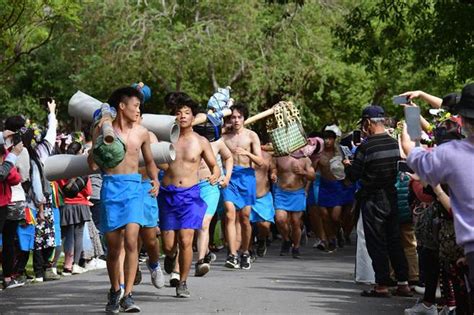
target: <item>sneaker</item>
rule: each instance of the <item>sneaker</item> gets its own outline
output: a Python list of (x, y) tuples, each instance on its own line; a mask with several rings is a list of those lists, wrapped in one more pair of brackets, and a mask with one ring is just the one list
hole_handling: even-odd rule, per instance
[(249, 250), (250, 259), (251, 263), (253, 263), (257, 260), (257, 256), (255, 251), (251, 250)]
[(240, 268), (240, 264), (237, 256), (233, 255), (229, 255), (225, 263), (225, 267), (233, 269), (237, 269)]
[(142, 252), (140, 252), (139, 255), (139, 263), (147, 262), (145, 261), (148, 259), (148, 255), (146, 253)]
[(35, 277), (32, 281), (32, 283), (42, 283), (44, 280), (44, 278), (42, 277)]
[(427, 315), (436, 315), (438, 314), (437, 309), (435, 305), (431, 305), (430, 307), (425, 306), (422, 302), (418, 300), (416, 304), (412, 307), (408, 309), (405, 309), (404, 314), (407, 315), (422, 315), (420, 314)]
[(425, 291), (425, 287), (420, 285), (415, 285), (414, 290), (417, 293), (421, 295), (424, 295)]
[(96, 269), (105, 269), (107, 268), (107, 264), (106, 261), (99, 258), (95, 258), (96, 264)]
[(106, 313), (111, 314), (109, 313), (117, 314), (119, 313), (120, 307), (119, 300), (120, 302), (120, 296), (121, 290), (116, 291), (116, 293), (113, 289), (109, 289), (111, 290), (108, 293), (108, 302), (105, 309)]
[(167, 256), (165, 256), (164, 263), (164, 269), (166, 273), (171, 274), (173, 271), (175, 267), (177, 255), (177, 252), (173, 257)]
[(48, 268), (45, 270), (44, 281), (48, 281), (59, 280), (61, 278), (54, 269), (56, 268)]
[(184, 282), (180, 282), (176, 288), (176, 296), (180, 298), (188, 298), (190, 297), (190, 293), (187, 287), (187, 285), (185, 281)]
[(87, 272), (88, 271), (84, 268), (83, 268), (76, 264), (74, 264), (72, 268), (72, 273), (73, 275), (80, 274)]
[(96, 259), (91, 259), (91, 260), (86, 263), (85, 262), (85, 267), (84, 267), (87, 271), (96, 270), (97, 268), (97, 264)]
[(142, 274), (138, 266), (137, 268), (136, 274), (135, 276), (134, 285), (139, 285), (141, 283), (142, 279)]
[(306, 230), (306, 226), (303, 225), (303, 227), (301, 233), (300, 246), (303, 246), (307, 244), (308, 242), (308, 235)]
[(5, 281), (4, 279), (3, 285), (3, 289), (11, 289), (23, 286), (25, 285), (25, 282), (21, 281), (20, 280), (11, 278), (11, 280), (9, 281)]
[(149, 260), (147, 258), (146, 264), (151, 275), (151, 281), (154, 286), (159, 289), (163, 287), (164, 287), (165, 281), (163, 273), (160, 265), (158, 261), (158, 266), (152, 270), (149, 264)]
[(267, 249), (266, 239), (260, 239), (259, 241), (258, 239), (257, 250), (256, 252), (259, 257), (264, 257), (266, 255)]
[(289, 254), (291, 246), (291, 242), (290, 240), (286, 241), (283, 240), (281, 244), (280, 256), (285, 256)]
[(210, 264), (210, 263), (215, 261), (217, 258), (217, 257), (214, 253), (210, 252), (208, 252), (203, 259), (204, 262), (208, 264)]
[(299, 259), (301, 256), (299, 249), (300, 248), (292, 248), (292, 257), (296, 259)]
[(208, 273), (210, 270), (210, 264), (205, 261), (205, 259), (200, 259), (195, 265), (195, 276), (197, 277), (201, 277)]
[(173, 272), (171, 273), (170, 282), (170, 287), (177, 287), (179, 284), (180, 278), (180, 274), (175, 272)]
[(322, 251), (326, 251), (327, 247), (327, 242), (323, 240), (320, 240), (320, 243), (316, 245), (316, 247), (317, 249)]
[(120, 311), (130, 313), (136, 313), (141, 311), (140, 307), (137, 305), (135, 303), (131, 293), (129, 293), (129, 294), (123, 297), (120, 301)]
[(326, 250), (327, 253), (332, 253), (336, 251), (337, 249), (336, 245), (336, 241), (334, 240), (329, 242)]
[(241, 260), (240, 265), (242, 269), (247, 270), (251, 269), (251, 259), (249, 254), (242, 254), (241, 256)]
[(72, 274), (72, 269), (63, 268), (62, 276), (71, 276)]

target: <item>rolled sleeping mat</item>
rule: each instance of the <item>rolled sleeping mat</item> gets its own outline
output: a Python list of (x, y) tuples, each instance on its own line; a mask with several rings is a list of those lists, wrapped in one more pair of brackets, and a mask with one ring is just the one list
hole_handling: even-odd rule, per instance
[[(157, 136), (160, 141), (166, 141), (174, 143), (178, 140), (180, 130), (178, 125), (176, 122), (176, 117), (168, 115), (143, 114), (142, 125)], [(102, 102), (78, 90), (71, 98), (69, 102), (68, 111), (69, 115), (73, 117), (79, 118), (87, 122), (93, 122), (93, 115), (96, 110), (101, 108)]]
[[(87, 155), (76, 155), (63, 154), (59, 155), (54, 155), (50, 156), (45, 160), (44, 167), (45, 176), (49, 181), (53, 181), (61, 179), (68, 179), (74, 177), (90, 175), (96, 173), (100, 173), (101, 170), (93, 171), (89, 168), (87, 160)], [(156, 164), (170, 163), (175, 159), (176, 153), (173, 144), (168, 142), (161, 142), (157, 143), (153, 143), (151, 146), (153, 157)], [(143, 157), (140, 153), (140, 158), (139, 163), (140, 167), (146, 166), (145, 165)]]
[(86, 94), (81, 91), (77, 91), (71, 98), (68, 105), (68, 113), (71, 117), (78, 118), (84, 121), (89, 122), (93, 122), (93, 115), (96, 110), (101, 108), (102, 102)]
[(115, 140), (116, 135), (114, 130), (112, 126), (112, 122), (113, 120), (110, 107), (110, 105), (105, 103), (101, 105), (101, 114), (102, 118), (106, 118), (102, 125), (101, 129), (103, 137), (104, 137), (104, 141), (106, 144), (110, 144), (114, 142)]
[(180, 131), (179, 125), (176, 122), (176, 116), (167, 115), (147, 114), (142, 114), (142, 120), (141, 125), (143, 126), (156, 135), (160, 141), (165, 141), (173, 143), (177, 142), (179, 137)]

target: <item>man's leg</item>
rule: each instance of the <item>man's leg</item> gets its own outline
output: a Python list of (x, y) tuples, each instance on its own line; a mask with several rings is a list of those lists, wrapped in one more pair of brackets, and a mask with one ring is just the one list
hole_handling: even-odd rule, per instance
[(277, 209), (275, 213), (275, 222), (279, 232), (280, 233), (282, 237), (282, 241), (288, 241), (290, 240), (289, 236), (290, 230), (289, 232), (288, 219), (288, 214), (285, 210), (281, 210)]
[(125, 282), (125, 296), (132, 292), (134, 282), (138, 265), (138, 248), (137, 250), (138, 235), (140, 227), (137, 223), (130, 223), (126, 225), (124, 233), (125, 260), (124, 266)]
[(400, 224), (400, 230), (401, 242), (408, 264), (408, 280), (412, 283), (417, 283), (419, 280), (419, 268), (418, 257), (416, 249), (416, 244), (417, 244), (413, 225), (412, 223)]
[(214, 217), (210, 215), (205, 215), (203, 222), (202, 227), (198, 232), (197, 249), (198, 247), (198, 260), (200, 260), (204, 258), (208, 252), (209, 250), (209, 238), (210, 240), (209, 228), (211, 221)]
[(241, 243), (241, 247), (242, 253), (244, 253), (248, 254), (251, 243), (252, 233), (252, 228), (249, 217), (250, 215), (251, 207), (249, 206), (245, 206), (239, 213), (239, 217), (241, 229), (241, 239), (242, 239)]
[(291, 227), (291, 237), (293, 244), (294, 249), (299, 249), (301, 237), (301, 228), (302, 218), (303, 212), (299, 211), (297, 212), (289, 212), (289, 219)]
[(180, 279), (180, 283), (186, 282), (191, 267), (192, 261), (193, 256), (192, 245), (194, 234), (194, 229), (184, 229), (177, 231), (178, 236), (179, 252)]
[(163, 246), (163, 250), (166, 256), (165, 258), (164, 267), (166, 272), (169, 273), (173, 272), (175, 270), (173, 270), (176, 264), (177, 254), (178, 256), (177, 245), (177, 239), (175, 231), (171, 230), (166, 230), (168, 231), (163, 231), (161, 232), (162, 236)]
[(107, 259), (106, 263), (111, 286), (114, 292), (118, 291), (120, 288), (120, 275), (121, 265), (120, 258), (121, 252), (124, 246), (124, 229), (120, 229), (106, 233), (105, 236), (108, 250), (107, 255)]
[(226, 236), (230, 254), (235, 256), (237, 255), (236, 228), (236, 217), (237, 215), (235, 207), (233, 203), (231, 202), (225, 201), (227, 202), (224, 202), (225, 209), (226, 231)]
[[(157, 237), (156, 236), (156, 229), (155, 227), (152, 227), (148, 228), (141, 228), (140, 231), (140, 235), (142, 246), (144, 246), (148, 255), (149, 261), (151, 263), (157, 263), (159, 260), (159, 241)], [(142, 247), (140, 246), (137, 248), (139, 249)]]

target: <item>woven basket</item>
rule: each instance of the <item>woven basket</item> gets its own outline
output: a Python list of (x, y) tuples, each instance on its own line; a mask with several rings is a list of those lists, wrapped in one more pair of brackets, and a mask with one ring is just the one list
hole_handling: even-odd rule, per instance
[(299, 111), (293, 103), (282, 101), (273, 106), (274, 114), (266, 121), (267, 130), (274, 149), (274, 156), (286, 156), (303, 147), (307, 144), (307, 140), (305, 132), (302, 126)]

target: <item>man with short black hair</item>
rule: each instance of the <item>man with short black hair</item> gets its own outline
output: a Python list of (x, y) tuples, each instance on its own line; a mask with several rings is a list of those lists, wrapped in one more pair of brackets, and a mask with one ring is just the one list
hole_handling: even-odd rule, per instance
[(388, 288), (391, 282), (390, 273), (390, 262), (395, 272), (398, 283), (398, 287), (394, 294), (405, 296), (412, 296), (408, 283), (408, 264), (400, 240), (400, 235), (398, 219), (397, 198), (395, 185), (398, 172), (397, 163), (400, 159), (398, 142), (386, 133), (384, 123), (384, 110), (379, 106), (371, 105), (363, 109), (362, 116), (362, 130), (368, 134), (367, 140), (358, 147), (352, 164), (347, 160), (343, 161), (347, 165), (346, 172), (347, 177), (353, 182), (360, 180), (361, 186), (359, 193), (361, 212), (366, 240), (367, 248), (375, 273), (375, 287), (369, 291), (363, 291), (361, 295), (371, 297), (386, 297), (390, 295)]

